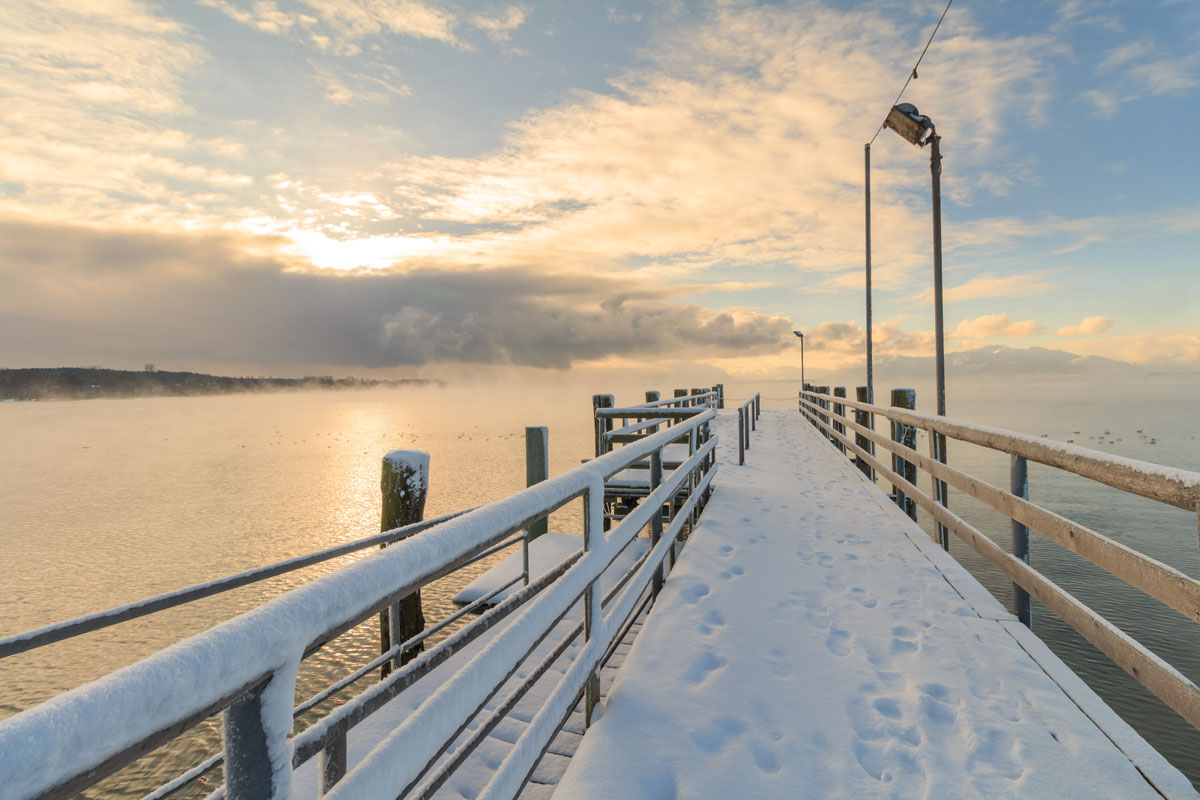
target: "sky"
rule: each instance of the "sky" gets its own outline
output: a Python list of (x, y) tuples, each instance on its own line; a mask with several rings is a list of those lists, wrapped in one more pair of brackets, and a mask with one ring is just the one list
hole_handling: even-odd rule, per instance
[[(205, 0), (155, 3), (132, 0), (0, 0), (0, 365), (196, 369), (236, 374), (497, 375), (511, 369), (553, 377), (593, 369), (704, 369), (742, 378), (794, 378), (801, 359), (793, 329), (804, 329), (809, 369), (856, 369), (864, 364), (864, 153), (945, 7), (943, 2), (677, 2), (439, 3), (432, 0)], [(1047, 347), (1167, 369), (1200, 370), (1200, 162), (1194, 145), (1200, 122), (1200, 5), (1190, 2), (957, 0), (902, 97), (933, 119), (941, 136), (946, 349)], [(875, 352), (881, 356), (934, 354), (929, 154), (884, 129), (871, 146)]]

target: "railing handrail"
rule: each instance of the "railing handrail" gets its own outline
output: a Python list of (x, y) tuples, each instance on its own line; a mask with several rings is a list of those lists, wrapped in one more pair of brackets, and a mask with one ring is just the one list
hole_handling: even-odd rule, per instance
[[(0, 786), (13, 797), (34, 797), (109, 774), (152, 745), (164, 742), (253, 689), (274, 780), (289, 780), (291, 764), (287, 741), (292, 728), (292, 703), (296, 671), (304, 654), (453, 569), (454, 565), (585, 494), (594, 495), (604, 481), (679, 437), (678, 425), (601, 456), (567, 472), (432, 527), (424, 536), (412, 537), (275, 598), (261, 606), (86, 685), (77, 688), (0, 722)], [(696, 428), (716, 417), (716, 410), (710, 409), (679, 424)], [(679, 486), (683, 466), (662, 483), (660, 489)], [(638, 507), (625, 521), (635, 521), (651, 513)], [(112, 709), (138, 709), (137, 715), (112, 714)], [(601, 504), (603, 490), (589, 502)]]
[(321, 563), (361, 550), (385, 544), (391, 544), (422, 532), (438, 524), (466, 513), (474, 508), (463, 510), (358, 539), (328, 548), (157, 595), (39, 628), (0, 638), (0, 659), (135, 619)]
[[(1060, 442), (1005, 429), (919, 412), (863, 403), (845, 398), (838, 398), (839, 404), (876, 414), (897, 422), (915, 427), (1068, 471), (1115, 488), (1190, 511), (1200, 510), (1200, 473), (1111, 454), (1070, 443)], [(829, 399), (827, 395), (805, 392), (801, 394)]]

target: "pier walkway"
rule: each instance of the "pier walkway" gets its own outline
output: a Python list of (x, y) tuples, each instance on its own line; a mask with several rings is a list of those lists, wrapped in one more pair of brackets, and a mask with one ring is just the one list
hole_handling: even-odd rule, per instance
[[(559, 785), (555, 796), (643, 798), (709, 797), (918, 798), (1124, 798), (1196, 797), (1190, 783), (1120, 719), (1026, 628), (795, 412), (763, 412), (745, 466), (738, 466), (736, 447), (722, 446), (719, 485), (610, 691), (600, 720), (587, 732)], [(736, 421), (726, 410), (714, 424), (723, 444), (737, 441)]]

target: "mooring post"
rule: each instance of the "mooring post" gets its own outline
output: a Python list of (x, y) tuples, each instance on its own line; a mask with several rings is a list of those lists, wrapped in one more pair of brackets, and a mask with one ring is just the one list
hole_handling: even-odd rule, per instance
[[(870, 440), (862, 434), (855, 433), (855, 443), (859, 448), (868, 453), (872, 453)], [(873, 478), (873, 471), (868, 463), (860, 457), (856, 456), (856, 466), (869, 478)], [(855, 422), (862, 427), (868, 427), (868, 412), (855, 409)], [(856, 389), (856, 399), (862, 403), (868, 403), (868, 387), (859, 385)]]
[[(833, 407), (834, 420), (833, 425), (834, 430), (845, 436), (845, 425), (836, 421), (837, 418), (845, 415), (845, 405), (834, 402)], [(833, 388), (834, 397), (843, 398), (847, 397), (845, 386), (838, 386)], [(844, 453), (846, 450), (845, 446), (840, 440), (836, 440), (835, 443), (840, 451)]]
[(717, 409), (725, 409), (724, 383), (718, 383), (715, 388), (717, 392)]
[[(660, 392), (653, 390), (647, 390), (645, 394), (645, 399), (647, 404), (653, 403), (660, 400)], [(649, 431), (650, 435), (659, 431), (659, 425), (655, 424)]]
[[(891, 426), (892, 440), (915, 451), (916, 441), (916, 428), (892, 421)], [(893, 389), (891, 395), (891, 406), (907, 410), (915, 410), (915, 389)], [(912, 484), (916, 483), (916, 465), (893, 453), (892, 463), (894, 471), (902, 478)], [(917, 520), (917, 507), (914, 500), (906, 496), (899, 487), (893, 487), (897, 505), (915, 521)]]
[[(689, 395), (686, 389), (677, 389), (674, 390), (674, 398), (685, 398)], [(681, 399), (676, 403), (676, 407), (683, 408), (688, 406), (688, 401), (685, 399)], [(675, 424), (679, 424), (677, 423), (683, 420), (677, 420)]]
[[(429, 454), (423, 451), (395, 450), (384, 456), (382, 463), (382, 502), (381, 531), (387, 531), (422, 521), (428, 490)], [(381, 647), (383, 653), (421, 632), (425, 625), (419, 589), (380, 613)], [(392, 670), (410, 662), (424, 647), (419, 644), (410, 650), (400, 653), (392, 660), (382, 665), (382, 677), (386, 678)]]
[[(1023, 457), (1012, 454), (1010, 464), (1010, 490), (1013, 495), (1027, 500), (1029, 496), (1027, 460)], [(1029, 565), (1030, 561), (1029, 527), (1013, 519), (1011, 523), (1012, 541), (1012, 552), (1014, 556)], [(1031, 595), (1014, 581), (1013, 586), (1014, 609), (1019, 621), (1027, 627), (1032, 629)]]
[(602, 408), (613, 408), (615, 400), (612, 394), (594, 394), (593, 399), (593, 405), (596, 431), (595, 440), (595, 456), (599, 457), (609, 451), (609, 443), (605, 434), (612, 430), (612, 420), (596, 416), (595, 411)]
[[(544, 426), (527, 426), (525, 430), (526, 440), (526, 469), (527, 487), (546, 480), (548, 476), (548, 428)], [(527, 529), (526, 542), (531, 541), (547, 532), (548, 528), (548, 519), (544, 517), (531, 523)], [(528, 572), (526, 568), (526, 582), (528, 582)]]

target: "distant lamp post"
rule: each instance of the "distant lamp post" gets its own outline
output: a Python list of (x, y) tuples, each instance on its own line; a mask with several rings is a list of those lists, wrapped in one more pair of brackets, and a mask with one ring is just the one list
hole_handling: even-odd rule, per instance
[(794, 331), (794, 334), (800, 339), (801, 351), (802, 386), (802, 391), (806, 391), (807, 387), (804, 377), (804, 334), (800, 331)]
[[(945, 415), (945, 367), (942, 289), (942, 258), (940, 180), (941, 167), (940, 138), (931, 119), (919, 113), (914, 105), (907, 103), (894, 105), (883, 123), (910, 143), (922, 147), (928, 144), (931, 148), (932, 209), (933, 223), (935, 326), (936, 349), (937, 413), (940, 417)], [(939, 433), (934, 435), (935, 455), (940, 463), (946, 463), (946, 445), (945, 436)], [(947, 491), (945, 483), (939, 480), (935, 484), (936, 499), (943, 506), (947, 505)], [(939, 522), (938, 526), (939, 538), (944, 549), (949, 550), (948, 531)]]

